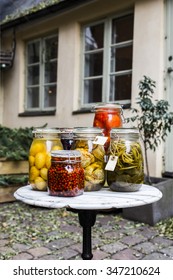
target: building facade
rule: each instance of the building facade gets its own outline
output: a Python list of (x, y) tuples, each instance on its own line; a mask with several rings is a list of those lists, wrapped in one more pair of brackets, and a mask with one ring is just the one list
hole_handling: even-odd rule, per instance
[[(171, 25), (173, 9), (173, 0), (125, 0), (121, 1), (109, 0), (78, 1), (63, 0), (53, 5), (27, 15), (1, 22), (1, 48), (5, 50), (10, 49), (14, 31), (16, 43), (15, 55), (12, 67), (6, 69), (5, 65), (1, 65), (0, 108), (0, 124), (10, 127), (43, 126), (46, 122), (49, 127), (63, 127), (92, 126), (94, 114), (90, 111), (94, 104), (102, 102), (116, 102), (122, 104), (125, 117), (130, 115), (129, 107), (134, 107), (138, 93), (138, 84), (144, 74), (156, 81), (155, 99), (167, 99), (171, 105), (171, 110), (173, 111), (173, 53), (173, 31)], [(151, 175), (160, 176), (164, 171), (173, 172), (173, 153), (171, 147), (173, 136), (171, 132), (167, 142), (162, 144), (154, 154), (150, 153), (149, 160)]]

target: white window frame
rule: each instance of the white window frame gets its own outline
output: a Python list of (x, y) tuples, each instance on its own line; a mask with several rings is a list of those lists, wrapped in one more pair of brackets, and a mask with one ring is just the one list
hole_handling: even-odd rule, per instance
[[(42, 37), (32, 40), (28, 41), (26, 45), (26, 56), (27, 58), (27, 46), (32, 43), (36, 42), (40, 42), (39, 56), (40, 58), (38, 63), (33, 63), (33, 65), (35, 64), (39, 64), (40, 73), (39, 78), (39, 84), (33, 86), (38, 86), (39, 88), (39, 107), (33, 107), (35, 108), (28, 107), (28, 90), (27, 92), (28, 86), (27, 82), (28, 74), (28, 67), (29, 65), (26, 58), (26, 68), (25, 85), (25, 111), (30, 112), (35, 111), (33, 112), (48, 111), (54, 111), (56, 108), (56, 103), (55, 106), (48, 107), (44, 107), (44, 100), (45, 96), (44, 91), (44, 87), (47, 85), (55, 85), (56, 87), (56, 99), (57, 97), (57, 87), (58, 81), (50, 83), (45, 83), (44, 79), (45, 69), (45, 62), (46, 64), (45, 55), (45, 41), (50, 38), (57, 37), (57, 43), (58, 41), (58, 34), (53, 34), (51, 35)], [(58, 51), (57, 54), (57, 58), (53, 59), (50, 60), (52, 61), (57, 61), (57, 67), (58, 65)]]
[[(111, 71), (110, 67), (111, 59), (111, 47), (114, 46), (119, 47), (126, 46), (130, 46), (130, 44), (133, 48), (133, 39), (115, 44), (111, 43), (112, 21), (113, 19), (117, 19), (126, 16), (130, 15), (134, 15), (134, 14), (131, 10), (131, 12), (120, 15), (115, 16), (115, 15), (108, 17), (102, 20), (93, 22), (82, 26), (82, 47), (81, 76), (81, 82), (80, 86), (81, 98), (81, 102), (80, 107), (83, 108), (89, 108), (95, 105), (95, 103), (84, 103), (84, 80), (87, 80), (84, 76), (85, 66), (85, 55), (88, 51), (85, 51), (85, 29), (88, 27), (100, 24), (100, 23), (104, 23), (104, 45), (102, 49), (103, 49), (103, 74), (99, 76), (90, 77), (90, 79), (95, 78), (102, 77), (102, 102), (105, 102), (114, 103), (114, 102), (122, 104), (122, 105), (131, 103), (131, 99), (121, 100), (109, 102), (110, 82), (110, 76), (112, 75), (116, 75), (116, 76), (130, 73), (131, 75), (133, 70), (134, 69), (129, 69), (121, 71), (113, 72), (109, 72)], [(90, 51), (90, 53), (93, 52), (97, 52), (97, 50), (95, 51)]]

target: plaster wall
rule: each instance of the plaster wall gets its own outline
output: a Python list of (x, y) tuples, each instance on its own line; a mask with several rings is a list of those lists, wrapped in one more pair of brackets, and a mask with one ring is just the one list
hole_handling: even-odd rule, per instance
[[(162, 98), (163, 94), (163, 70), (164, 18), (164, 0), (143, 0), (133, 1), (129, 0), (121, 1), (115, 1), (111, 0), (107, 1), (101, 0), (90, 3), (83, 7), (77, 8), (70, 12), (65, 13), (58, 16), (52, 16), (45, 19), (28, 23), (17, 28), (16, 32), (17, 40), (17, 44), (15, 60), (13, 68), (4, 75), (4, 90), (6, 93), (3, 100), (4, 105), (3, 118), (0, 113), (0, 118), (3, 119), (3, 124), (10, 127), (29, 126), (40, 126), (46, 123), (51, 127), (92, 126), (93, 118), (93, 113), (77, 114), (75, 115), (71, 113), (79, 108), (80, 98), (80, 64), (81, 58), (80, 54), (81, 48), (81, 39), (80, 28), (82, 24), (105, 17), (105, 15), (112, 15), (124, 12), (130, 10), (134, 11), (135, 20), (134, 25), (133, 73), (132, 88), (132, 107), (134, 107), (136, 98), (138, 91), (138, 83), (143, 75), (147, 75), (156, 81), (157, 89), (156, 94), (156, 98)], [(24, 112), (25, 74), (25, 41), (50, 33), (51, 31), (58, 32), (59, 36), (58, 71), (58, 76), (56, 114), (55, 116), (19, 117), (18, 114)], [(162, 158), (163, 152), (161, 146), (158, 151), (150, 156), (150, 165), (152, 176), (160, 176), (162, 169)], [(125, 116), (129, 115), (129, 110), (124, 111)], [(0, 98), (0, 107), (3, 102)]]

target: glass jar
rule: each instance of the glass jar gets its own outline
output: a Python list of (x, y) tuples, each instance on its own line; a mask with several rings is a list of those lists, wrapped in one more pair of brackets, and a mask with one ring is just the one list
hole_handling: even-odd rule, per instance
[(61, 141), (63, 145), (64, 150), (70, 150), (73, 143), (73, 128), (60, 128), (61, 134)]
[(105, 150), (103, 145), (99, 144), (99, 141), (95, 143), (96, 136), (103, 136), (102, 130), (98, 128), (90, 127), (85, 127), (81, 128), (77, 128), (73, 130), (74, 136), (74, 143), (71, 148), (80, 151), (81, 155), (81, 159), (82, 167), (84, 168), (85, 178), (84, 191), (96, 191), (100, 189), (104, 185), (105, 179), (105, 171), (104, 169), (105, 165), (104, 161), (105, 155)]
[(140, 188), (144, 181), (144, 163), (142, 149), (140, 143), (139, 137), (139, 133), (138, 129), (134, 128), (121, 128), (117, 129), (111, 129), (111, 139), (109, 153), (109, 158), (115, 166), (113, 171), (107, 170), (107, 181), (109, 186), (112, 190), (119, 191), (135, 191)]
[(33, 134), (33, 139), (29, 152), (29, 182), (33, 189), (43, 191), (47, 190), (47, 178), (48, 170), (51, 164), (51, 151), (54, 150), (63, 150), (63, 146), (60, 139), (60, 131), (56, 129), (36, 129), (32, 132)]
[(106, 143), (105, 148), (108, 149), (110, 141), (110, 130), (113, 128), (117, 128), (122, 127), (123, 120), (122, 117), (122, 106), (118, 104), (109, 103), (97, 105), (93, 108), (93, 112), (95, 112), (95, 114), (93, 124), (94, 127), (98, 127), (103, 129), (103, 131), (104, 135), (108, 137), (108, 139)]
[(81, 165), (81, 155), (79, 151), (68, 151), (65, 150), (61, 151), (55, 151), (51, 153), (51, 166), (48, 171), (48, 193), (53, 196), (72, 197), (77, 196), (83, 194), (84, 186), (84, 171)]

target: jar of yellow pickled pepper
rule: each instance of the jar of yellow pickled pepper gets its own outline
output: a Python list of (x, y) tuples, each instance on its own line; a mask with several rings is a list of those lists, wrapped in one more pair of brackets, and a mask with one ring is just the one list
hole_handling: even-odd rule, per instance
[(36, 129), (32, 132), (33, 134), (33, 139), (29, 152), (29, 182), (33, 189), (43, 191), (47, 190), (47, 181), (48, 169), (50, 168), (51, 164), (51, 151), (58, 150), (63, 150), (63, 146), (60, 139), (60, 131), (56, 129)]
[(110, 188), (114, 191), (137, 191), (142, 185), (144, 181), (144, 163), (142, 150), (140, 142), (139, 132), (137, 128), (120, 128), (118, 129), (112, 129), (110, 133), (111, 135), (111, 139), (110, 144), (108, 165), (107, 172), (107, 182)]
[(105, 163), (105, 154), (104, 143), (102, 144), (98, 139), (98, 143), (97, 140), (97, 136), (103, 137), (104, 138), (102, 131), (103, 130), (99, 128), (89, 127), (83, 127), (79, 128), (74, 128), (73, 132), (74, 138), (74, 142), (71, 149), (80, 151), (81, 155), (81, 162), (82, 166), (84, 169), (85, 178), (84, 191), (95, 191), (100, 190), (102, 186), (103, 187), (105, 180), (105, 169), (104, 171)]

